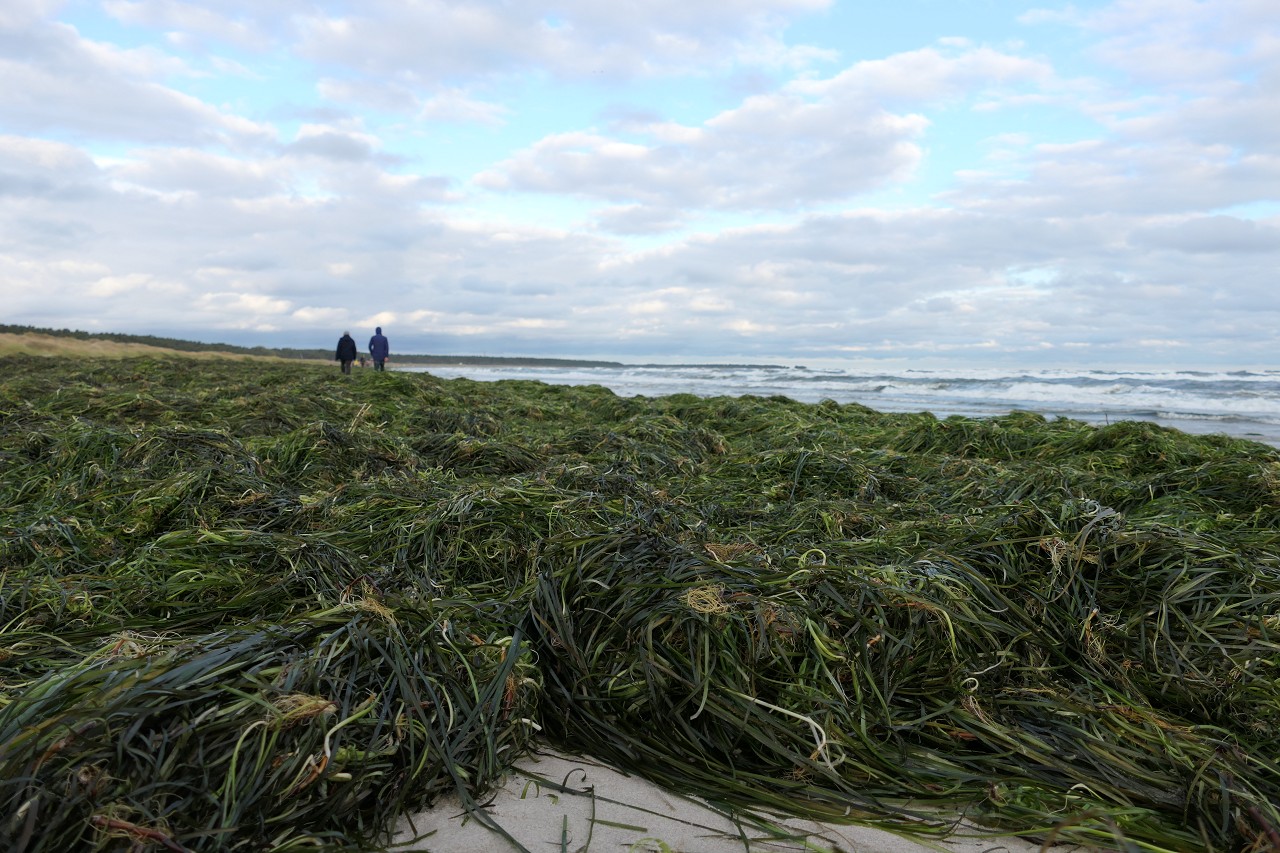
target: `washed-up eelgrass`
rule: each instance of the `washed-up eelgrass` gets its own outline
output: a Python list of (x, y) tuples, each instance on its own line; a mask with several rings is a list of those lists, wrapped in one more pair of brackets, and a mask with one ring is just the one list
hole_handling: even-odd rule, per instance
[(377, 848), (397, 815), (454, 791), (474, 805), (537, 735), (735, 809), (884, 823), (902, 831), (944, 836), (957, 809), (995, 830), (1121, 849), (1248, 851), (1280, 848), (1280, 455), (1263, 445), (1127, 422), (1099, 428), (1022, 413), (986, 420), (881, 414), (856, 405), (805, 405), (778, 397), (621, 399), (604, 389), (367, 373), (347, 377), (310, 365), (132, 360), (96, 365), (11, 357), (0, 369), (0, 846), (14, 850), (271, 850)]

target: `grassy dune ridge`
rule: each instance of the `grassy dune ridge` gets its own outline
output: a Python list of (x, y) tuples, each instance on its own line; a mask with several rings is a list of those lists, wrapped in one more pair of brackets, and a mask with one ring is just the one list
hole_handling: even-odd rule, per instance
[(215, 349), (203, 350), (182, 350), (135, 341), (90, 337), (84, 338), (35, 332), (12, 333), (0, 332), (0, 356), (28, 355), (80, 359), (112, 359), (149, 357), (156, 358), (177, 357), (199, 359), (232, 360), (270, 358), (274, 356), (227, 352)]
[[(244, 347), (222, 343), (206, 343), (181, 339), (113, 333), (99, 333), (62, 329), (58, 330), (0, 324), (0, 356), (27, 355), (105, 359), (136, 357), (219, 359), (267, 358), (294, 361), (330, 362), (334, 360), (334, 349), (324, 348), (299, 349), (295, 348)], [(392, 361), (397, 365), (431, 365), (540, 366), (612, 367), (621, 366), (621, 362), (528, 356), (441, 355), (402, 353), (397, 350)]]
[(104, 361), (8, 356), (0, 360), (0, 840), (7, 850), (299, 850), (377, 847), (395, 816), (453, 790), (477, 799), (536, 737), (596, 755), (669, 786), (742, 808), (878, 822), (936, 837), (950, 831), (936, 809), (959, 809), (996, 829), (1125, 849), (1251, 851), (1280, 844), (1280, 452), (1259, 444), (1124, 421), (1101, 428), (1026, 414), (980, 420), (877, 413), (860, 406), (758, 398), (620, 398), (603, 388), (460, 380), (269, 361), (132, 358)]

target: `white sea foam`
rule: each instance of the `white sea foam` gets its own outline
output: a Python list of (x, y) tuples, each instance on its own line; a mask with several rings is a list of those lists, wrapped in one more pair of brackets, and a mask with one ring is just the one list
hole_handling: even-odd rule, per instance
[(942, 417), (954, 414), (984, 416), (1024, 410), (1097, 422), (1131, 419), (1149, 420), (1193, 432), (1224, 432), (1280, 445), (1280, 371), (1164, 371), (1032, 370), (1011, 372), (991, 369), (951, 370), (856, 371), (827, 368), (716, 365), (698, 366), (630, 365), (615, 367), (509, 367), (459, 365), (424, 368), (442, 378), (466, 377), (477, 380), (522, 379), (569, 385), (599, 384), (622, 396), (662, 396), (684, 392), (702, 396), (781, 395), (806, 403), (829, 399), (842, 403), (857, 403), (882, 411), (928, 411)]

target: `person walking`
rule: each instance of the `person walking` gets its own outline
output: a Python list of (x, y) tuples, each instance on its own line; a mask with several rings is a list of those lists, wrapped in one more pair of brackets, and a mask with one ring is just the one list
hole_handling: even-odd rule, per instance
[(383, 335), (381, 326), (375, 328), (375, 333), (371, 338), (369, 342), (369, 353), (374, 365), (375, 371), (384, 371), (384, 363), (389, 359), (389, 342), (387, 337)]
[(335, 360), (340, 362), (342, 373), (350, 375), (352, 364), (358, 356), (356, 343), (349, 333), (349, 331), (345, 331), (338, 342), (335, 355)]

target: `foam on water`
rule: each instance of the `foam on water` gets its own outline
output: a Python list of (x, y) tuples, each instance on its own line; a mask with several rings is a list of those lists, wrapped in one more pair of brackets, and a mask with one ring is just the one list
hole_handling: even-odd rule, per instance
[(1221, 432), (1280, 445), (1280, 371), (1158, 371), (1152, 372), (1077, 370), (1003, 371), (991, 369), (959, 370), (906, 370), (898, 372), (864, 372), (827, 368), (732, 365), (630, 365), (614, 367), (503, 367), (460, 365), (399, 369), (424, 370), (443, 378), (465, 377), (477, 380), (522, 379), (569, 385), (599, 384), (622, 396), (661, 396), (683, 392), (702, 396), (781, 395), (803, 402), (831, 401), (862, 404), (886, 412), (930, 411), (942, 418), (949, 415), (990, 416), (1016, 410), (1035, 411), (1050, 417), (1064, 416), (1097, 423), (1136, 419), (1152, 421), (1196, 433)]

